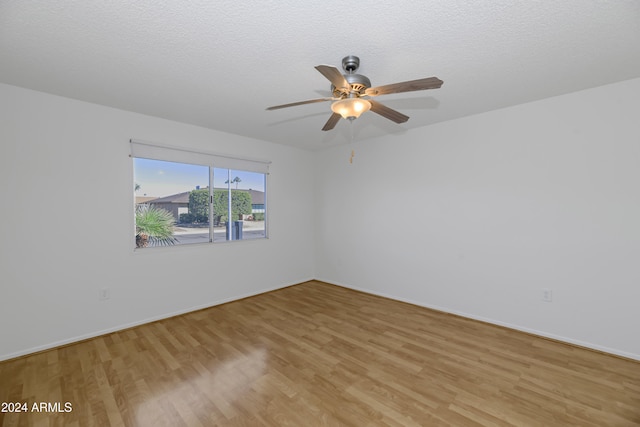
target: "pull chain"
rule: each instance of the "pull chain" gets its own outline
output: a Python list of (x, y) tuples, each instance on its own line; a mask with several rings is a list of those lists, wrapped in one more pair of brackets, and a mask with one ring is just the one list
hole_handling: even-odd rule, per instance
[[(352, 118), (349, 119), (350, 123), (350, 144), (352, 145), (354, 141), (354, 130), (353, 123), (354, 119)], [(349, 159), (349, 163), (352, 164), (353, 162), (354, 155), (354, 151), (353, 148), (351, 151), (351, 155)]]

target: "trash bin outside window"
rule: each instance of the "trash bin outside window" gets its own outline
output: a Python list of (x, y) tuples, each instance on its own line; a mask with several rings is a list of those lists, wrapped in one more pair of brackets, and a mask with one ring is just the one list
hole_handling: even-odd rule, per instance
[[(235, 221), (231, 222), (227, 222), (226, 233), (226, 240), (242, 240), (243, 236), (243, 221)], [(231, 234), (231, 239), (230, 237)]]

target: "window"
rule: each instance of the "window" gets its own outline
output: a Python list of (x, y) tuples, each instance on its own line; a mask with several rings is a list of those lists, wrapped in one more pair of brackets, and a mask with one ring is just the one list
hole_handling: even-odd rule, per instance
[(266, 179), (269, 163), (196, 152), (131, 140), (134, 174), (135, 212), (135, 243), (137, 248), (267, 238), (266, 219)]

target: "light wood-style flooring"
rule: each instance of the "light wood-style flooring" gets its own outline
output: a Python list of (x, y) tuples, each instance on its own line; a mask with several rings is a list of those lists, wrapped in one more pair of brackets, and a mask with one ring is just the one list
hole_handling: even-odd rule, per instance
[(71, 412), (0, 413), (0, 426), (356, 426), (627, 426), (640, 425), (640, 363), (539, 338), (534, 336), (314, 281), (115, 333), (49, 351), (0, 363), (0, 402), (26, 402), (30, 407), (36, 402), (71, 404)]

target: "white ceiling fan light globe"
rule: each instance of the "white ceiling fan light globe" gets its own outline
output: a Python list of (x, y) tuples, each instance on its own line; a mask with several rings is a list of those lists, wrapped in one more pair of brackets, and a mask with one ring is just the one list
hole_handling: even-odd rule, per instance
[(331, 106), (333, 112), (341, 115), (343, 119), (352, 118), (358, 118), (363, 113), (367, 111), (372, 107), (369, 101), (358, 98), (348, 98), (334, 102)]

